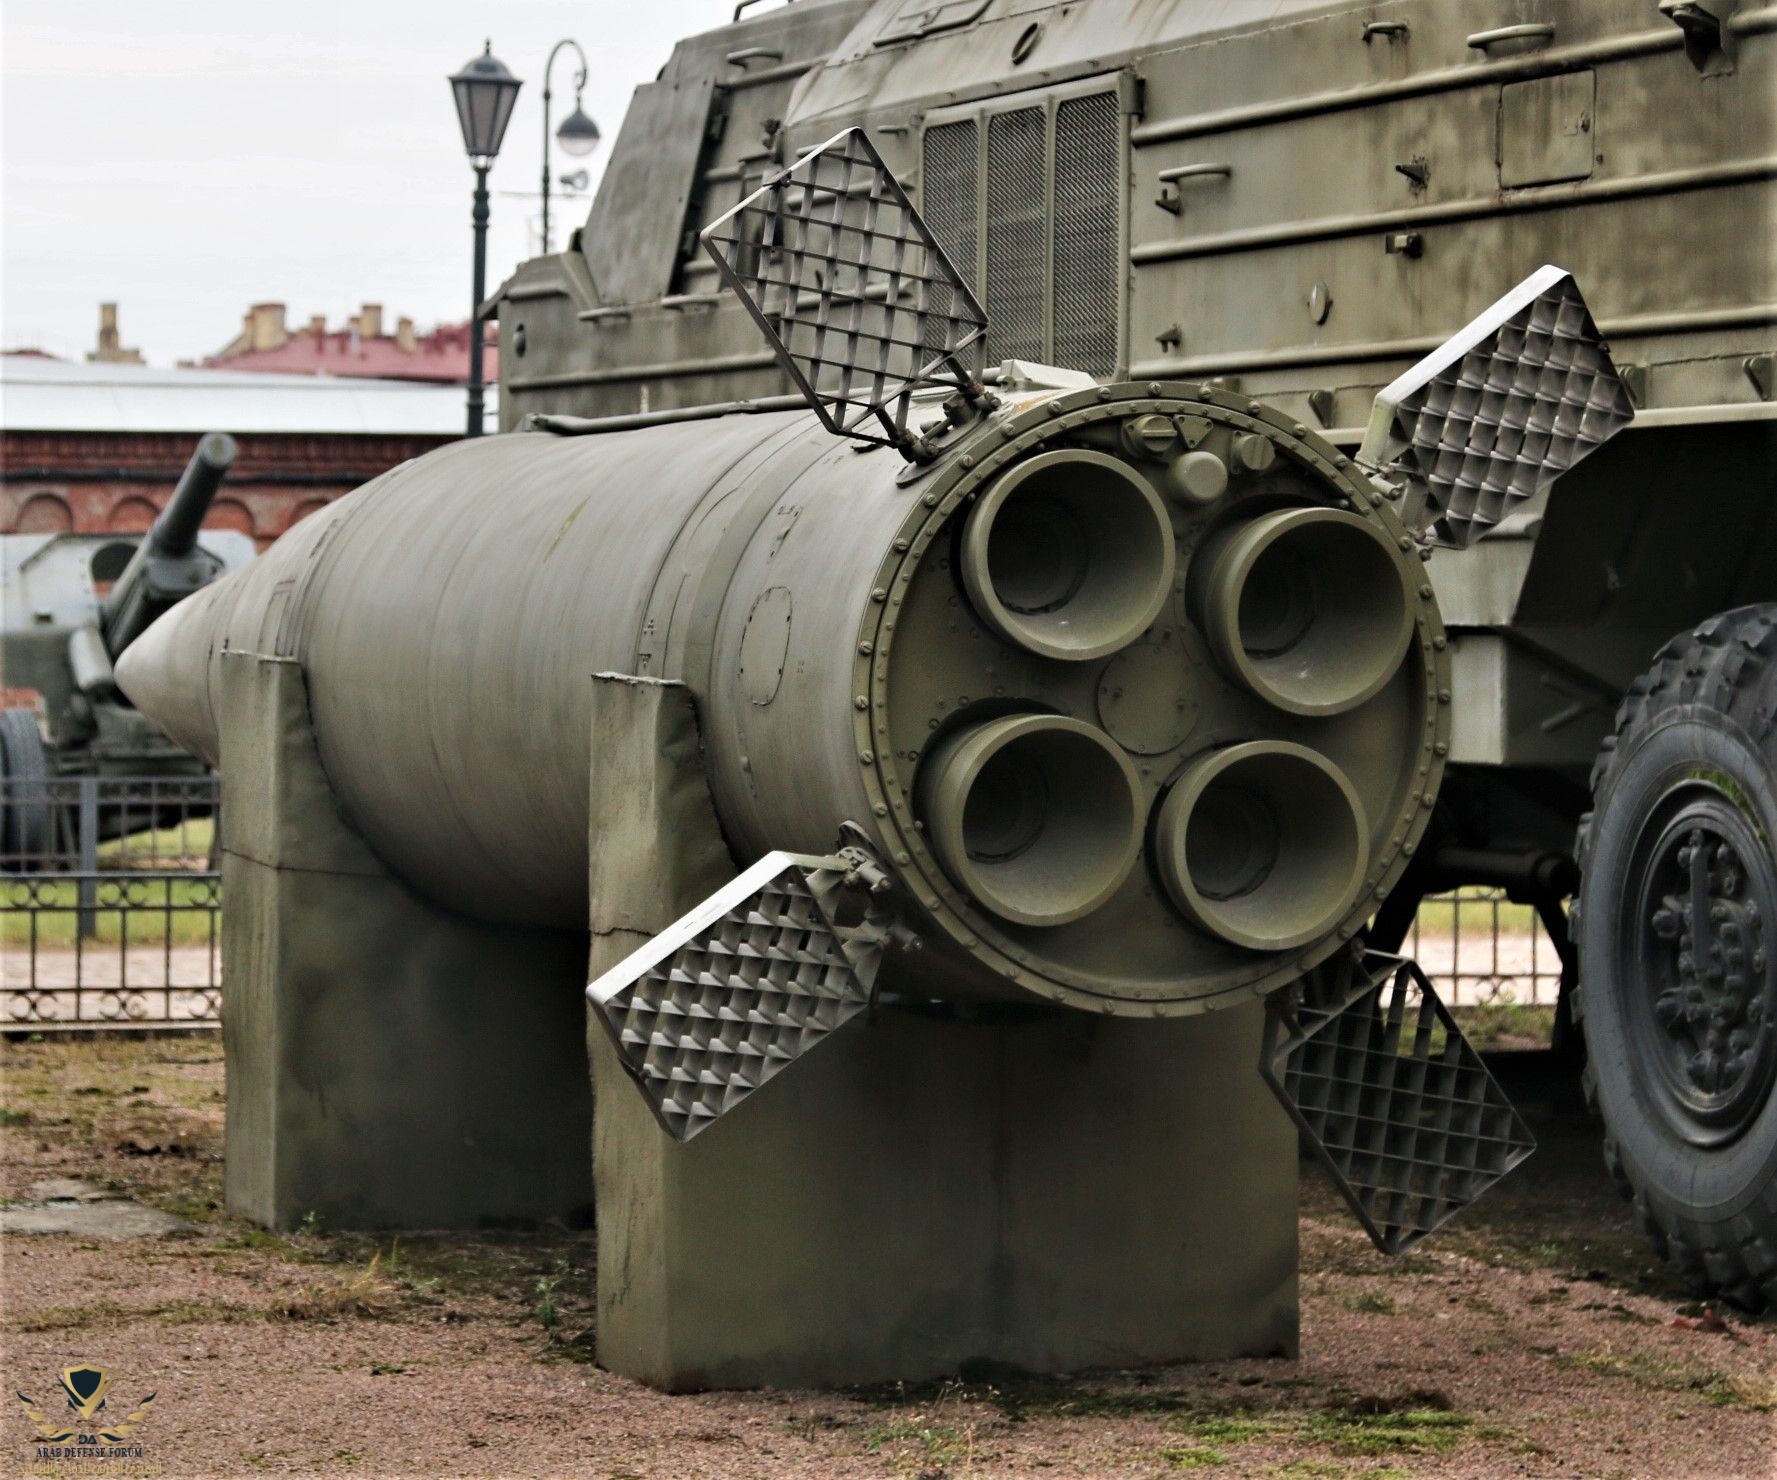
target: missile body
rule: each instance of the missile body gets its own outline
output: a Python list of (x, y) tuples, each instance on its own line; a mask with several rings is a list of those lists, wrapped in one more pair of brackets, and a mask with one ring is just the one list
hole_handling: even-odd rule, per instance
[(587, 920), (588, 796), (601, 774), (589, 737), (592, 675), (619, 672), (683, 681), (696, 699), (711, 797), (738, 870), (772, 849), (825, 853), (851, 822), (893, 880), (906, 918), (928, 945), (907, 988), (931, 995), (1041, 999), (1144, 1017), (1196, 1011), (1281, 986), (1348, 940), (1406, 863), (1435, 798), (1448, 731), (1447, 664), (1438, 616), (1410, 539), (1366, 479), (1332, 447), (1258, 404), (1197, 386), (1126, 386), (1013, 394), (929, 468), (834, 440), (805, 412), (747, 415), (578, 436), (524, 432), (457, 443), (392, 471), (301, 524), (254, 565), (182, 603), (135, 642), (118, 672), (126, 693), (185, 746), (217, 759), (217, 664), (228, 649), (290, 657), (303, 666), (321, 761), (346, 818), (394, 872), (443, 905), (490, 920), (583, 929)]

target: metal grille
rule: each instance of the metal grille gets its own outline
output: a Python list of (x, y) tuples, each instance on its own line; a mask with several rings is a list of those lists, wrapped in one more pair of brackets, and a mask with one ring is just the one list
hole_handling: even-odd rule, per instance
[(852, 865), (842, 858), (813, 858), (774, 851), (589, 986), (588, 998), (662, 1126), (678, 1140), (689, 1140), (866, 1007), (888, 937), (888, 918), (875, 906), (855, 925), (841, 925), (834, 896)]
[(220, 950), (220, 880), (213, 853), (219, 790), (216, 777), (0, 779), (0, 832), (6, 851), (0, 853), (0, 1025), (65, 1030), (101, 1027), (214, 1026), (219, 1014)]
[(988, 350), (994, 359), (1016, 358), (1045, 360), (1044, 309), (1046, 277), (1046, 212), (1045, 147), (1047, 120), (1043, 107), (1029, 107), (994, 115), (988, 122), (984, 235), (986, 250), (984, 290), (989, 323)]
[(1543, 267), (1379, 394), (1360, 459), (1406, 484), (1405, 514), (1415, 527), (1428, 527), (1436, 543), (1464, 549), (1629, 423), (1634, 414), (1631, 402), (1575, 281), (1558, 267)]
[(1106, 92), (1063, 101), (1056, 112), (1052, 270), (1054, 364), (1104, 377), (1115, 373), (1119, 350), (1119, 202), (1121, 195), (1121, 117), (1115, 93)]
[[(974, 290), (979, 246), (978, 215), (979, 157), (977, 123), (971, 118), (937, 126), (926, 131), (923, 142), (921, 201), (926, 222), (965, 282)], [(947, 287), (939, 283), (932, 288), (933, 307), (945, 312), (949, 307)], [(935, 351), (942, 324), (934, 321), (927, 349)], [(968, 356), (971, 370), (978, 369), (981, 348), (978, 344)]]
[(830, 430), (859, 440), (907, 447), (906, 415), (911, 392), (918, 384), (966, 379), (957, 355), (979, 339), (987, 321), (969, 289), (862, 131), (852, 128), (812, 151), (701, 233), (705, 248), (770, 340), (781, 362)]
[(1453, 1216), (1525, 1159), (1536, 1145), (1528, 1129), (1414, 962), (1372, 953), (1360, 963), (1309, 974), (1294, 1010), (1275, 1001), (1268, 1017), (1261, 1071), (1293, 1117), (1378, 1249), (1399, 1253)]

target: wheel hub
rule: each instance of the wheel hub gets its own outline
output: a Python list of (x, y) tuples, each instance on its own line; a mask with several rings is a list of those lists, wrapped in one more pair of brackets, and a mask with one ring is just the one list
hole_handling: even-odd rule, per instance
[(1646, 833), (1640, 875), (1640, 907), (1630, 924), (1639, 928), (1644, 995), (1639, 1048), (1651, 1061), (1669, 1117), (1693, 1144), (1718, 1145), (1740, 1134), (1764, 1105), (1777, 1063), (1777, 988), (1767, 945), (1767, 932), (1777, 906), (1777, 871), (1757, 830), (1733, 798), (1714, 785), (1699, 780), (1672, 797)]

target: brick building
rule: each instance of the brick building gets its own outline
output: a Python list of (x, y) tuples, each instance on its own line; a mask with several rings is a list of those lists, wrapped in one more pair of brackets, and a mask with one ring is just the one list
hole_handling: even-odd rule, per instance
[[(203, 361), (204, 367), (283, 374), (325, 374), (353, 377), (467, 384), (470, 330), (466, 323), (440, 326), (422, 333), (406, 315), (397, 319), (392, 332), (386, 331), (382, 305), (366, 304), (340, 328), (329, 329), (323, 316), (315, 315), (301, 328), (290, 328), (284, 303), (270, 302), (253, 305), (244, 315), (240, 333), (217, 353)], [(484, 381), (494, 383), (498, 379), (497, 325), (489, 324), (484, 367)]]
[(226, 430), (237, 438), (239, 455), (205, 525), (250, 532), (262, 548), (301, 518), (385, 470), (462, 435), (464, 395), (455, 385), (190, 369), (167, 370), (116, 362), (77, 364), (31, 355), (0, 355), (0, 394), (4, 400), (4, 429), (0, 433), (0, 533), (143, 531), (163, 505), (201, 433)]

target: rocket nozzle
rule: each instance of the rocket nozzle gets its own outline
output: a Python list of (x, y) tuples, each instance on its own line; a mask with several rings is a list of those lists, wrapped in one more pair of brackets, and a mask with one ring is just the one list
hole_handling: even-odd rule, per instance
[(1264, 514), (1212, 536), (1194, 563), (1186, 601), (1224, 671), (1253, 694), (1292, 714), (1323, 717), (1349, 710), (1376, 694), (1399, 668), (1414, 625), (1400, 557), (1380, 529), (1351, 512), (1322, 508), (1294, 508)]
[(1050, 714), (1024, 714), (981, 723), (944, 742), (925, 762), (919, 795), (931, 843), (951, 878), (988, 910), (1018, 924), (1053, 927), (1083, 917), (1109, 899), (1128, 877), (1141, 848), (1142, 804), (1137, 776), (1131, 763), (1103, 732), (1079, 721)]
[(1304, 945), (1332, 930), (1353, 902), (1369, 861), (1368, 827), (1360, 797), (1341, 769), (1319, 753), (1294, 743), (1254, 741), (1212, 752), (1189, 765), (1164, 798), (1157, 821), (1154, 856), (1163, 882), (1174, 903), (1200, 927), (1228, 941), (1254, 950), (1279, 951)]
[(982, 495), (968, 517), (962, 537), (961, 572), (972, 605), (985, 623), (1010, 642), (1045, 657), (1078, 661), (1106, 656), (1139, 637), (1158, 616), (1171, 590), (1175, 560), (1172, 524), (1160, 496), (1127, 465), (1105, 454), (1083, 449), (1062, 449), (1036, 455), (1012, 468)]

